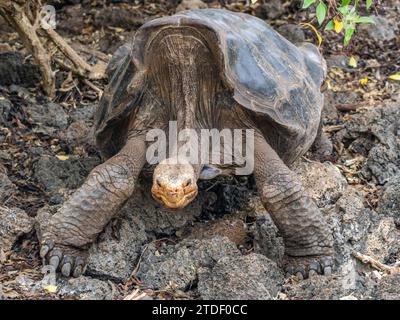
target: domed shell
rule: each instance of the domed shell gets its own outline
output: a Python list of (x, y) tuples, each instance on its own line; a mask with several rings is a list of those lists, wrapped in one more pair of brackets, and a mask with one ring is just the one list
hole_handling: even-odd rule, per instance
[(323, 96), (319, 90), (324, 79), (326, 71), (325, 63), (317, 48), (310, 43), (297, 47), (285, 39), (263, 21), (250, 15), (218, 9), (205, 9), (182, 12), (176, 15), (153, 20), (143, 25), (137, 32), (132, 44), (120, 48), (112, 58), (109, 68), (111, 79), (98, 108), (96, 118), (96, 132), (98, 145), (102, 150), (112, 154), (118, 151), (123, 140), (125, 128), (122, 121), (133, 111), (140, 99), (145, 83), (145, 49), (148, 42), (162, 29), (173, 26), (188, 26), (202, 30), (211, 49), (220, 60), (223, 81), (234, 93), (233, 97), (240, 105), (254, 112), (255, 118), (261, 132), (286, 162), (292, 162), (309, 148), (315, 137), (319, 123), (323, 102)]

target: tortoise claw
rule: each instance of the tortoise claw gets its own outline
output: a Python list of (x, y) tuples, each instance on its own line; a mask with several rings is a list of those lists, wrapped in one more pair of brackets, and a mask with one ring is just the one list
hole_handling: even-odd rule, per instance
[(73, 265), (73, 258), (67, 255), (65, 255), (61, 264), (61, 274), (62, 272), (63, 276), (68, 277), (70, 276), (72, 267)]
[(83, 266), (79, 266), (75, 267), (75, 268), (72, 275), (76, 278), (82, 275), (83, 271)]
[(328, 256), (321, 256), (299, 257), (290, 257), (286, 256), (284, 260), (284, 265), (286, 273), (286, 276), (295, 275), (298, 279), (302, 280), (316, 275), (323, 275), (330, 276), (332, 273), (333, 261), (332, 257)]
[(60, 259), (58, 256), (52, 256), (49, 260), (49, 265), (50, 265), (56, 270), (57, 270), (59, 265)]
[(78, 277), (84, 272), (86, 262), (87, 254), (85, 251), (79, 249), (74, 247), (57, 244), (51, 239), (47, 239), (42, 242), (42, 246), (40, 250), (40, 256), (45, 259), (45, 264), (52, 266), (55, 270), (59, 270), (63, 276), (67, 277), (71, 276)]
[(54, 245), (54, 241), (50, 239), (47, 239), (42, 242), (42, 243), (40, 251), (40, 256), (41, 258), (45, 258), (49, 251), (53, 249)]
[(316, 275), (318, 275), (317, 271), (313, 270), (310, 270), (309, 272), (309, 276), (310, 278)]

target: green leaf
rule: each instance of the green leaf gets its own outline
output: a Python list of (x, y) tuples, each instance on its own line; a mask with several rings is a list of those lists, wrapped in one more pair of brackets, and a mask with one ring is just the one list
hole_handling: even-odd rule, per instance
[(364, 16), (360, 17), (357, 17), (359, 18), (355, 21), (358, 23), (371, 24), (375, 24), (375, 21), (373, 17), (371, 16)]
[(368, 10), (371, 6), (373, 2), (373, 0), (366, 0), (366, 6)]
[(353, 34), (354, 34), (355, 28), (352, 26), (348, 26), (345, 31), (344, 44), (344, 45), (348, 45), (350, 41)]
[(327, 24), (325, 28), (326, 31), (330, 31), (334, 29), (334, 24), (332, 20), (330, 20)]
[(340, 6), (341, 7), (343, 7), (349, 5), (349, 4), (351, 0), (342, 0), (342, 2)]
[(325, 19), (327, 11), (327, 7), (325, 3), (322, 1), (321, 0), (316, 9), (316, 14), (319, 25), (321, 25)]
[(305, 9), (309, 7), (317, 1), (315, 0), (304, 0), (303, 7), (301, 8)]
[(349, 11), (349, 6), (342, 6), (338, 8), (338, 11), (344, 15), (346, 15)]

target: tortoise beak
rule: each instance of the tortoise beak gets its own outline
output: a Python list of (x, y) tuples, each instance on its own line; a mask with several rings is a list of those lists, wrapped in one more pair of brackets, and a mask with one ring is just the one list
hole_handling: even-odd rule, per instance
[(180, 188), (169, 188), (160, 184), (156, 182), (153, 185), (151, 190), (153, 198), (160, 203), (165, 207), (169, 209), (181, 209), (185, 207), (197, 196), (198, 192), (198, 188), (196, 183), (192, 183), (188, 186)]

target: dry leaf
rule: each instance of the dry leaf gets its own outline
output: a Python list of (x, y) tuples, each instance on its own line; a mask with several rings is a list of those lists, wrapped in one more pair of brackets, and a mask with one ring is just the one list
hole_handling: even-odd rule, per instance
[(334, 29), (336, 33), (340, 33), (342, 31), (343, 27), (343, 22), (336, 17), (333, 20), (334, 25)]
[(43, 288), (44, 289), (46, 293), (56, 293), (57, 291), (57, 286), (52, 285), (48, 285)]
[(366, 85), (368, 82), (368, 77), (365, 77), (360, 80), (361, 85)]
[(396, 73), (396, 74), (389, 75), (388, 78), (392, 80), (399, 81), (400, 81), (400, 73)]
[(56, 155), (57, 158), (61, 161), (65, 161), (69, 159), (69, 156), (65, 155)]
[(357, 66), (357, 59), (353, 56), (351, 56), (348, 62), (348, 65), (353, 68), (356, 68)]
[(322, 37), (319, 31), (310, 23), (302, 23), (299, 25), (303, 25), (308, 27), (312, 29), (314, 32), (318, 40), (319, 46), (321, 46), (322, 42)]

